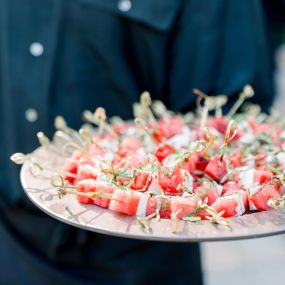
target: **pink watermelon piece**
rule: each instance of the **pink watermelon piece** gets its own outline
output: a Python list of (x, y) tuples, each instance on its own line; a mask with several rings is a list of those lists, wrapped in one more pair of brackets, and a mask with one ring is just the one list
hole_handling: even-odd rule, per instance
[(142, 190), (146, 191), (151, 182), (151, 178), (149, 174), (146, 172), (140, 172), (136, 174), (134, 180), (130, 186), (129, 187), (134, 190)]
[(74, 158), (69, 158), (65, 160), (64, 170), (65, 174), (64, 179), (73, 184), (76, 178), (78, 167), (78, 161), (73, 159)]
[(82, 180), (88, 179), (92, 179), (96, 180), (97, 179), (97, 175), (96, 170), (94, 166), (86, 163), (83, 163), (78, 165), (77, 174), (76, 178), (74, 182), (76, 183)]
[(203, 174), (204, 171), (209, 162), (209, 159), (204, 155), (200, 152), (196, 152), (188, 157), (184, 163), (183, 167), (191, 174), (195, 174), (199, 173)]
[(278, 198), (280, 197), (280, 193), (275, 188), (273, 185), (268, 184), (268, 185), (263, 186), (259, 187), (259, 188), (256, 193), (250, 196), (250, 201), (251, 205), (257, 209), (257, 210), (262, 211), (266, 210), (271, 209), (267, 204), (269, 199), (272, 198)]
[(165, 219), (169, 219), (171, 215), (171, 203), (169, 198), (162, 198), (160, 202), (157, 197), (150, 197), (147, 204), (146, 212), (146, 216), (147, 216), (155, 212), (156, 212), (157, 207), (158, 203), (160, 203), (159, 214), (160, 214), (160, 218)]
[(160, 162), (161, 162), (168, 156), (175, 152), (175, 149), (171, 146), (166, 144), (160, 147), (156, 150), (155, 155), (159, 161)]
[(172, 174), (169, 175), (165, 173), (161, 172), (159, 175), (159, 183), (164, 192), (169, 195), (175, 195), (183, 192), (182, 185), (185, 179), (179, 167), (176, 167)]
[(203, 202), (206, 199), (204, 198), (208, 198), (208, 205), (212, 205), (216, 200), (219, 196), (217, 192), (217, 191), (214, 186), (211, 186), (206, 183), (207, 184), (205, 184), (194, 189), (194, 193), (196, 193), (200, 194), (200, 196)]
[(231, 181), (226, 183), (223, 186), (223, 190), (222, 195), (225, 196), (231, 195), (236, 193), (240, 193), (242, 194), (243, 202), (246, 209), (249, 205), (248, 192), (243, 189), (238, 183)]
[(222, 211), (224, 211), (222, 217), (226, 218), (231, 217), (238, 216), (242, 215), (245, 211), (244, 204), (242, 199), (242, 195), (239, 193), (236, 194), (228, 195), (227, 196), (219, 197), (216, 201), (212, 206), (215, 210), (218, 213)]
[(128, 191), (121, 189), (115, 189), (111, 201), (109, 205), (109, 209), (115, 211), (119, 213), (124, 214), (131, 216), (135, 215), (138, 207), (138, 204), (142, 194), (134, 191)]
[(171, 200), (171, 209), (172, 213), (176, 213), (177, 211), (181, 210), (176, 216), (177, 218), (182, 220), (184, 217), (186, 215), (191, 213), (199, 207), (198, 201), (195, 196), (190, 196), (188, 197), (173, 197)]
[(227, 173), (227, 171), (226, 164), (224, 160), (220, 161), (220, 156), (215, 156), (208, 164), (205, 169), (205, 173), (206, 175), (214, 180), (219, 183), (224, 178)]
[(264, 184), (269, 183), (273, 176), (273, 174), (271, 171), (261, 170), (255, 170), (254, 173), (254, 182), (258, 183), (259, 184)]
[[(104, 193), (112, 195), (115, 189), (114, 185), (109, 185), (105, 183), (96, 181), (97, 180), (91, 179), (85, 179), (87, 180), (82, 180), (76, 184), (79, 188), (79, 191), (84, 192), (93, 192), (102, 191), (102, 193)], [(104, 208), (108, 208), (111, 200), (111, 198), (107, 197), (99, 197), (95, 199), (87, 197), (81, 196), (77, 196), (78, 200), (80, 203), (89, 204), (95, 204), (99, 206)]]

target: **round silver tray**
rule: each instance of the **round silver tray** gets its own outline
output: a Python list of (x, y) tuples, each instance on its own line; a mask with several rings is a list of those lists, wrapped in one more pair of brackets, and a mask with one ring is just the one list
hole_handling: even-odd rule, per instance
[(36, 176), (32, 175), (30, 169), (31, 163), (26, 161), (21, 170), (21, 182), (25, 192), (32, 202), (43, 211), (54, 218), (71, 225), (77, 227), (87, 230), (104, 234), (128, 238), (174, 242), (193, 242), (233, 240), (254, 238), (268, 236), (285, 233), (285, 209), (254, 213), (230, 219), (229, 226), (215, 225), (208, 221), (202, 221), (197, 224), (181, 221), (178, 227), (179, 229), (177, 233), (172, 233), (173, 225), (170, 220), (150, 221), (151, 231), (143, 229), (138, 223), (135, 217), (129, 217), (117, 214), (115, 212), (92, 205), (84, 205), (79, 203), (74, 195), (67, 195), (61, 199), (58, 198), (58, 193), (56, 189), (51, 188), (50, 178), (56, 171), (61, 169), (64, 162), (64, 158), (58, 150), (58, 147), (54, 145), (38, 148), (34, 153), (37, 160), (44, 166), (44, 170)]

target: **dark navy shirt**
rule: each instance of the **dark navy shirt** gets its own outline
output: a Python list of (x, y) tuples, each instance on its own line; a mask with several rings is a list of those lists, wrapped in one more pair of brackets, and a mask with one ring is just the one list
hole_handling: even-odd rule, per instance
[[(181, 244), (155, 243), (115, 238), (86, 232), (60, 223), (39, 212), (27, 200), (19, 184), (19, 169), (8, 160), (13, 152), (31, 152), (37, 145), (36, 133), (42, 130), (50, 136), (53, 131), (53, 120), (56, 115), (62, 115), (72, 127), (79, 128), (82, 110), (104, 106), (109, 116), (118, 115), (125, 119), (132, 118), (132, 104), (143, 90), (149, 90), (153, 98), (163, 100), (168, 107), (176, 111), (189, 111), (194, 107), (195, 97), (191, 91), (194, 87), (210, 94), (229, 94), (230, 101), (234, 100), (245, 84), (252, 84), (256, 91), (255, 101), (267, 109), (273, 99), (272, 76), (270, 69), (262, 8), (259, 0), (230, 1), (226, 0), (27, 0), (0, 0), (0, 115), (1, 129), (0, 154), (1, 234), (0, 239), (1, 261), (8, 270), (0, 272), (0, 277), (11, 278), (11, 284), (39, 284), (40, 276), (46, 276), (43, 284), (201, 284), (201, 272), (198, 244)], [(18, 271), (20, 278), (8, 272)]]

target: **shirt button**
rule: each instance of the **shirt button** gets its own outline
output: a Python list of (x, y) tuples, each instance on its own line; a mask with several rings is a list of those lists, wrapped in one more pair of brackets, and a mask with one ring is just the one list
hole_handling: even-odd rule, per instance
[(38, 113), (35, 109), (31, 108), (30, 108), (26, 110), (25, 113), (25, 117), (27, 121), (32, 123), (37, 121), (38, 117)]
[(126, 12), (130, 10), (132, 6), (132, 2), (129, 0), (119, 0), (118, 5), (118, 9), (123, 12)]
[(42, 44), (37, 42), (35, 42), (31, 44), (30, 47), (30, 52), (33, 56), (38, 57), (42, 55), (44, 51), (44, 48)]

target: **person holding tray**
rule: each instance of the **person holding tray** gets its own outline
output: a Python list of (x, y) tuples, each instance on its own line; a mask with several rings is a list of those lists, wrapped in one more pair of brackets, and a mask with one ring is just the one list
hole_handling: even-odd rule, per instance
[(171, 110), (185, 112), (195, 108), (195, 98), (191, 89), (198, 88), (209, 94), (228, 94), (230, 103), (234, 101), (245, 84), (252, 84), (257, 95), (254, 99), (266, 110), (273, 101), (273, 88), (269, 57), (266, 42), (263, 11), (259, 1), (197, 0), (188, 1), (166, 0), (161, 1), (143, 0), (76, 0), (72, 1), (56, 0), (12, 0), (0, 0), (0, 116), (2, 135), (0, 143), (0, 284), (117, 284), (121, 285), (156, 284), (203, 284), (199, 244), (162, 243), (125, 239), (92, 233), (69, 226), (53, 219), (36, 209), (27, 199), (19, 183), (19, 170), (9, 162), (9, 156), (17, 151), (28, 153), (37, 146), (36, 132), (44, 130), (49, 137), (53, 131), (53, 120), (56, 115), (62, 115), (71, 127), (78, 128), (82, 111), (86, 109), (94, 110), (98, 106), (106, 107), (109, 116), (116, 115), (126, 119), (132, 118), (131, 106), (142, 91), (148, 90), (154, 99), (162, 100)]

